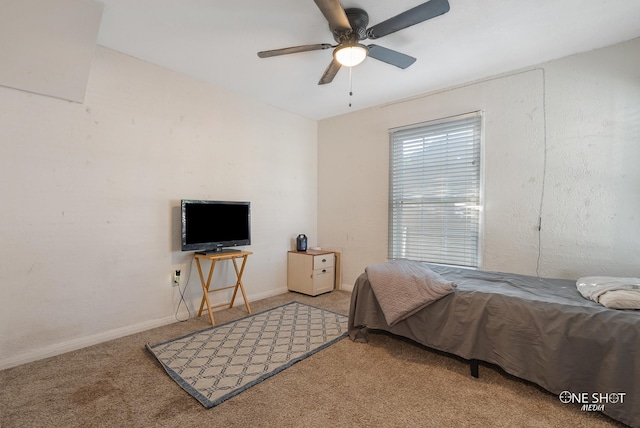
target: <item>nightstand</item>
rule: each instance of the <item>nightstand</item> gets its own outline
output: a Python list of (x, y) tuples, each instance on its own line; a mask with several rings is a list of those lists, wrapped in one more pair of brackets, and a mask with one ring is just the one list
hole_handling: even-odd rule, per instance
[(335, 287), (336, 275), (336, 254), (332, 251), (310, 250), (305, 252), (293, 251), (288, 251), (288, 263), (287, 286), (289, 290), (313, 296), (332, 291)]

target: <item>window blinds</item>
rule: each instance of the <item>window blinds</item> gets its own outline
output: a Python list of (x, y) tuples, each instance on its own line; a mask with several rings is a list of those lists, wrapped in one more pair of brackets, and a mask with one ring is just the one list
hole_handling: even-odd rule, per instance
[(414, 127), (392, 130), (390, 136), (390, 179), (389, 258), (394, 259), (402, 258), (437, 263), (477, 267), (479, 263), (480, 176), (481, 112), (476, 112)]

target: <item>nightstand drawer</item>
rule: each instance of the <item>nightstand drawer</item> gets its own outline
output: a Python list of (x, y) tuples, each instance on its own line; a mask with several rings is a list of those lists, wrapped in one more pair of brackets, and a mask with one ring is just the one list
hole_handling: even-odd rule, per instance
[(314, 270), (326, 268), (334, 267), (334, 263), (335, 257), (333, 253), (325, 254), (313, 256), (314, 260), (313, 262)]
[(328, 268), (316, 269), (313, 273), (313, 294), (315, 295), (333, 290), (334, 286), (335, 275), (333, 266)]

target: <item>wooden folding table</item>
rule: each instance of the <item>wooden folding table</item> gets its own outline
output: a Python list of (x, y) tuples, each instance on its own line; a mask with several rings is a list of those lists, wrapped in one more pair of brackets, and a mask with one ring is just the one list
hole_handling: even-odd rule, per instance
[[(215, 325), (212, 309), (219, 307), (226, 306), (227, 304), (223, 304), (212, 306), (209, 297), (209, 293), (234, 288), (234, 291), (228, 307), (232, 309), (238, 290), (240, 288), (248, 314), (252, 314), (242, 281), (242, 277), (248, 256), (254, 253), (246, 251), (235, 251), (233, 252), (210, 253), (204, 254), (195, 253), (195, 259), (203, 290), (203, 296), (199, 310), (198, 317), (202, 315), (203, 310), (206, 305), (211, 324)], [(235, 285), (226, 287), (210, 289), (213, 273), (217, 261), (232, 260), (237, 279)], [(210, 260), (211, 262), (209, 273), (206, 282), (204, 278), (200, 261), (203, 260)], [(239, 269), (236, 259), (242, 259), (242, 263)]]

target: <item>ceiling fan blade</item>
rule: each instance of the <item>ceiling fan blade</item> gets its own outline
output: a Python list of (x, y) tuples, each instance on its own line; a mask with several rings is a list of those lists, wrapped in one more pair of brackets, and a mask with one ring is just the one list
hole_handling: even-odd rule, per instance
[(265, 58), (282, 55), (297, 53), (317, 50), (321, 50), (328, 49), (334, 47), (330, 44), (315, 44), (313, 45), (305, 45), (285, 48), (265, 51), (258, 52), (257, 55), (261, 58)]
[(368, 39), (376, 39), (387, 35), (443, 14), (449, 11), (450, 7), (447, 0), (432, 0), (415, 7), (387, 20), (375, 25), (367, 30)]
[(416, 61), (416, 58), (410, 56), (378, 45), (373, 44), (368, 46), (369, 50), (368, 55), (370, 57), (389, 64), (393, 65), (402, 69), (405, 69), (411, 65)]
[(328, 22), (331, 29), (344, 30), (350, 30), (351, 26), (344, 10), (339, 0), (314, 0), (317, 6), (323, 14)]
[(327, 84), (332, 82), (337, 73), (341, 69), (341, 64), (334, 58), (323, 74), (317, 85), (322, 85)]

